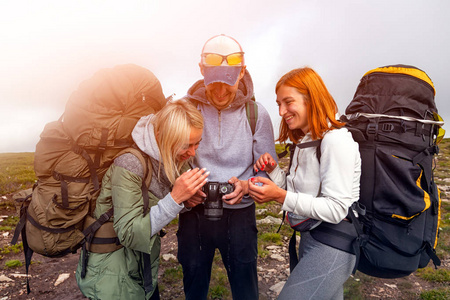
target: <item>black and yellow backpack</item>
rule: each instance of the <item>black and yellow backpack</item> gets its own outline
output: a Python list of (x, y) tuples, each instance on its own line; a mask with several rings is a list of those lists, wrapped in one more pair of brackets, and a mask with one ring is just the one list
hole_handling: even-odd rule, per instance
[(435, 101), (435, 89), (432, 81), (425, 72), (413, 66), (401, 65), (392, 65), (374, 69), (366, 73), (359, 83), (352, 101), (348, 106), (342, 119), (358, 144), (362, 161), (362, 167), (359, 204), (365, 206), (365, 214), (359, 215), (358, 220), (362, 226), (359, 233), (360, 257), (357, 267), (359, 271), (372, 276), (386, 278), (394, 278), (406, 276), (417, 270), (426, 266), (431, 259), (435, 266), (440, 265), (440, 261), (435, 252), (439, 231), (441, 201), (439, 191), (433, 178), (434, 159), (438, 152), (438, 144), (444, 135), (443, 122), (439, 116)]

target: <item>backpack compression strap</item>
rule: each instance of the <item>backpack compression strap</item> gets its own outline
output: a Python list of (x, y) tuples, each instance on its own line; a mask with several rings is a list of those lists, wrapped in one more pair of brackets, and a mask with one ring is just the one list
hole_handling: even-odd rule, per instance
[(25, 199), (18, 199), (15, 201), (21, 201), (22, 203), (20, 210), (20, 219), (18, 224), (17, 224), (11, 244), (13, 245), (17, 244), (20, 233), (22, 234), (22, 241), (24, 253), (25, 261), (26, 275), (26, 282), (27, 294), (31, 293), (30, 292), (29, 279), (28, 272), (29, 274), (29, 267), (31, 263), (31, 259), (34, 252), (28, 245), (27, 241), (26, 232), (26, 228), (25, 226), (27, 218), (27, 210), (29, 203), (31, 200), (32, 194), (28, 194)]
[(85, 236), (85, 240), (82, 246), (81, 257), (82, 255), (82, 263), (81, 278), (85, 278), (87, 265), (89, 254), (86, 244), (91, 244), (93, 241), (95, 233), (104, 223), (108, 221), (113, 214), (113, 208), (110, 208), (108, 211), (101, 215), (98, 219), (85, 229), (84, 228), (83, 233)]

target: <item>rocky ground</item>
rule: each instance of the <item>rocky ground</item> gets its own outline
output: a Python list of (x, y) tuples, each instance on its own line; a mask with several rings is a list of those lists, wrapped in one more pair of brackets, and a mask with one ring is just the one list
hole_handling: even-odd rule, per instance
[[(74, 275), (79, 254), (70, 255), (60, 258), (48, 258), (34, 253), (33, 262), (29, 270), (31, 294), (27, 295), (26, 288), (25, 267), (11, 268), (3, 267), (0, 271), (0, 300), (13, 299), (84, 299), (77, 286)], [(364, 299), (418, 299), (419, 292), (442, 286), (442, 284), (428, 282), (413, 274), (405, 278), (395, 279), (381, 279), (371, 278), (357, 272), (356, 276), (348, 279), (354, 283), (364, 279), (363, 291)], [(265, 258), (259, 258), (258, 265), (260, 299), (276, 299), (277, 296), (289, 274), (287, 249), (288, 237), (284, 236), (282, 246), (272, 245), (266, 246), (269, 253)], [(183, 299), (181, 279), (170, 283), (164, 280), (164, 273), (166, 269), (177, 267), (176, 256), (177, 243), (176, 238), (176, 225), (168, 225), (167, 234), (162, 240), (162, 260), (160, 274), (160, 279), (162, 283), (161, 299)], [(12, 195), (1, 196), (0, 219), (4, 219), (8, 216), (16, 214), (17, 210), (6, 203), (11, 203)], [(0, 235), (0, 247), (2, 248), (9, 244), (12, 237), (13, 231), (2, 231)], [(2, 254), (2, 266), (7, 261), (16, 259), (24, 262), (23, 253), (16, 253)], [(275, 224), (280, 222), (281, 218), (266, 217), (259, 223), (273, 223), (276, 228)], [(450, 269), (450, 260), (447, 256), (443, 261), (443, 268)], [(229, 295), (223, 299), (232, 299)], [(222, 268), (219, 272), (225, 272)]]
[[(17, 260), (24, 261), (23, 252), (11, 253), (1, 253), (0, 286), (0, 300), (15, 299), (58, 299), (62, 300), (77, 299), (84, 299), (76, 284), (75, 277), (75, 271), (78, 260), (78, 254), (69, 255), (62, 258), (48, 258), (35, 253), (29, 272), (31, 293), (27, 296), (25, 267), (10, 268), (5, 266), (6, 261)], [(355, 277), (351, 277), (347, 283), (351, 286), (360, 284), (364, 299), (419, 299), (420, 292), (429, 290), (446, 285), (438, 282), (428, 282), (413, 274), (407, 277), (398, 279), (381, 279), (369, 277), (357, 272)], [(258, 260), (258, 274), (260, 299), (275, 299), (283, 286), (289, 274), (288, 256), (287, 251), (289, 236), (282, 236), (282, 246), (273, 244), (266, 247), (268, 255)], [(176, 234), (177, 225), (172, 224), (166, 227), (167, 234), (162, 240), (160, 277), (161, 289), (161, 299), (184, 299), (182, 288), (182, 281), (179, 275), (168, 275), (170, 270), (178, 270), (178, 274), (182, 273), (176, 258), (177, 245)], [(21, 197), (29, 191), (24, 191), (15, 195), (5, 195), (0, 197), (0, 219), (4, 220), (9, 216), (18, 216), (18, 209), (13, 198)], [(270, 223), (275, 232), (281, 219), (281, 214), (276, 217), (266, 217), (259, 221), (258, 230), (266, 230), (267, 226), (261, 223)], [(1, 230), (0, 235), (0, 248), (4, 249), (11, 241), (13, 230)], [(441, 268), (450, 269), (450, 256), (442, 257), (442, 264)], [(267, 208), (273, 212), (279, 211), (279, 206), (275, 205)], [(229, 289), (221, 299), (231, 299)], [(219, 267), (213, 271), (225, 274), (225, 270)], [(439, 187), (446, 191), (449, 196), (449, 185)], [(228, 283), (225, 279), (223, 285), (228, 288)], [(350, 296), (346, 299), (362, 299)], [(256, 212), (266, 214), (263, 210)]]

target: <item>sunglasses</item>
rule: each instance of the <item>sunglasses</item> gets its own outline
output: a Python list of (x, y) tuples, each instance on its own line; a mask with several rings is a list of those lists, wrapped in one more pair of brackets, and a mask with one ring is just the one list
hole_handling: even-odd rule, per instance
[(244, 58), (243, 56), (244, 52), (237, 52), (227, 55), (223, 55), (212, 53), (206, 53), (202, 54), (203, 59), (203, 63), (206, 65), (213, 66), (218, 66), (222, 65), (223, 61), (226, 60), (228, 65), (231, 66), (235, 66), (239, 65), (243, 62)]

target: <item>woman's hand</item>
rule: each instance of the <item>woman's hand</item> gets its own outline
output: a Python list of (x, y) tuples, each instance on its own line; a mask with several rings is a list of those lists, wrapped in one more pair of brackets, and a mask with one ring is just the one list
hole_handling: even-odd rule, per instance
[(202, 203), (206, 200), (206, 196), (207, 196), (203, 191), (202, 189), (199, 189), (196, 194), (195, 194), (189, 199), (184, 202), (185, 207), (190, 208), (197, 206), (197, 205)]
[[(177, 178), (171, 192), (172, 197), (176, 203), (180, 204), (194, 196), (199, 190), (200, 192), (198, 198), (200, 198), (200, 193), (204, 193), (200, 190), (207, 181), (206, 179), (210, 172), (206, 172), (205, 173), (206, 169), (195, 168), (187, 171)], [(191, 202), (195, 203), (195, 196)]]
[(248, 180), (248, 188), (249, 194), (254, 201), (258, 203), (263, 203), (271, 201), (275, 201), (283, 205), (286, 194), (286, 190), (280, 188), (274, 183), (269, 179), (262, 177), (253, 177)]
[(260, 157), (256, 162), (254, 165), (254, 168), (255, 172), (258, 172), (259, 170), (264, 171), (269, 174), (276, 168), (277, 164), (276, 160), (268, 153), (265, 153), (260, 156)]
[(241, 202), (244, 195), (244, 193), (246, 182), (244, 181), (240, 181), (237, 177), (233, 177), (227, 182), (234, 185), (234, 190), (232, 193), (224, 195), (222, 198), (223, 202), (224, 202), (230, 205), (237, 204)]

